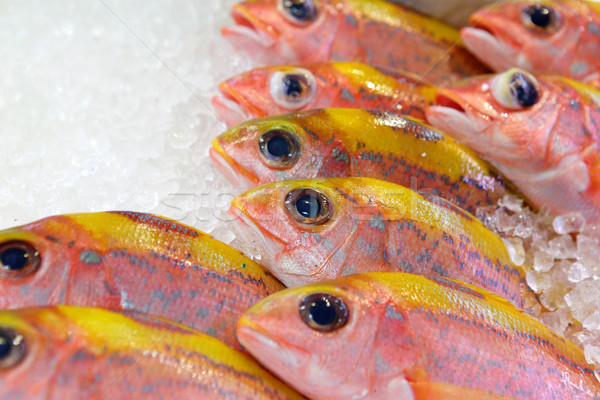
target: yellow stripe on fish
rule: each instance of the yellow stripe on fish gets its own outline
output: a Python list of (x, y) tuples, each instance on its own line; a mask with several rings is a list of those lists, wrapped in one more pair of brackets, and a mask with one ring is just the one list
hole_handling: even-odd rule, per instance
[(554, 399), (595, 400), (600, 396), (600, 385), (591, 366), (586, 361), (582, 350), (564, 338), (555, 334), (537, 320), (495, 295), (480, 288), (444, 278), (426, 277), (402, 273), (369, 273), (349, 276), (308, 286), (284, 290), (266, 298), (252, 307), (239, 321), (237, 333), (244, 346), (265, 366), (304, 394), (315, 400), (337, 400), (354, 398), (388, 400), (509, 399), (548, 400)]
[(330, 108), (267, 117), (243, 123), (214, 139), (211, 157), (224, 173), (234, 182), (251, 187), (259, 184), (287, 179), (356, 176), (377, 178), (417, 189), (429, 189), (472, 213), (480, 206), (493, 205), (506, 194), (514, 192), (504, 178), (474, 152), (421, 121), (413, 118), (355, 109), (342, 109)]
[(419, 194), (405, 187), (369, 178), (330, 178), (332, 179), (294, 180), (266, 184), (236, 197), (232, 201), (231, 213), (239, 216), (236, 222), (243, 236), (262, 249), (264, 264), (287, 286), (295, 286), (359, 272), (399, 271), (457, 279), (483, 287), (505, 297), (521, 308), (539, 307), (536, 297), (526, 284), (523, 268), (513, 264), (502, 240), (469, 213), (436, 196)]
[(0, 399), (54, 400), (71, 399), (130, 399), (134, 398), (157, 399), (171, 398), (186, 399), (301, 399), (302, 397), (273, 377), (248, 356), (230, 348), (216, 339), (162, 319), (134, 313), (120, 314), (101, 309), (58, 306), (53, 308), (23, 309), (0, 312)]
[(104, 307), (119, 310), (130, 310), (153, 314), (174, 320), (216, 337), (234, 347), (240, 347), (234, 335), (235, 322), (239, 315), (258, 300), (284, 287), (269, 272), (231, 247), (193, 228), (156, 215), (131, 212), (102, 212), (53, 216), (19, 227), (0, 231), (0, 308), (15, 308), (60, 304)]

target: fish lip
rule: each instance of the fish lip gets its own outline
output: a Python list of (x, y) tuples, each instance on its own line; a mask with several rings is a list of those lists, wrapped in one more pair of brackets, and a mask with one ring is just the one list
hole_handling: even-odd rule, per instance
[(209, 150), (209, 155), (212, 161), (226, 178), (235, 186), (244, 189), (252, 188), (258, 184), (258, 179), (249, 172), (243, 168), (222, 149), (217, 137), (211, 143), (212, 147)]
[(273, 27), (264, 23), (256, 18), (244, 7), (240, 3), (233, 6), (230, 14), (235, 23), (234, 25), (226, 26), (221, 29), (221, 32), (224, 37), (232, 37), (241, 36), (250, 39), (257, 44), (265, 48), (270, 48), (276, 44), (279, 35)]
[(262, 112), (247, 101), (244, 97), (239, 95), (228, 82), (223, 82), (218, 85), (219, 93), (212, 98), (212, 103), (219, 118), (223, 120), (229, 129), (230, 128), (248, 120), (264, 116), (264, 113)]
[(466, 113), (465, 108), (460, 104), (460, 100), (458, 96), (454, 96), (452, 92), (448, 92), (441, 89), (436, 93), (435, 100), (435, 106), (440, 107), (451, 108), (457, 111), (457, 112)]
[(271, 267), (276, 265), (276, 257), (282, 253), (284, 248), (287, 243), (276, 236), (267, 231), (264, 231), (246, 211), (237, 196), (231, 202), (229, 212), (232, 216), (236, 217), (234, 227), (240, 237), (252, 243), (256, 243), (262, 257), (265, 261), (264, 266), (279, 279), (279, 272)]
[[(465, 27), (460, 30), (461, 39), (467, 49), (481, 59), (493, 69), (497, 71), (504, 71), (514, 66), (510, 60), (518, 57), (518, 48), (515, 43), (508, 42), (499, 40), (497, 36), (489, 26), (483, 25), (479, 22), (476, 26), (470, 27)], [(498, 57), (486, 57), (486, 55), (493, 54)]]
[[(250, 320), (243, 315), (238, 322), (236, 337), (243, 336), (241, 343), (246, 348), (243, 342), (245, 342), (249, 339), (271, 348), (281, 356), (280, 359), (286, 360), (283, 363), (289, 367), (297, 369), (307, 364), (311, 354), (305, 349), (290, 343), (281, 338), (277, 338), (269, 332)], [(288, 351), (287, 348), (295, 348), (295, 352)], [(291, 366), (289, 361), (292, 361)]]

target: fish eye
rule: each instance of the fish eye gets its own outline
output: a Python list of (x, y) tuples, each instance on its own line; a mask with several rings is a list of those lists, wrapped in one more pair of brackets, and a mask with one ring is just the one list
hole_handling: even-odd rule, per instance
[(538, 30), (546, 31), (552, 28), (556, 28), (559, 22), (558, 13), (548, 6), (539, 4), (533, 4), (525, 7), (522, 12), (522, 22), (526, 27)]
[(11, 329), (0, 327), (0, 370), (12, 367), (20, 362), (25, 357), (25, 344), (24, 337)]
[(270, 80), (270, 92), (272, 97), (277, 104), (282, 107), (289, 110), (298, 110), (306, 106), (314, 98), (315, 90), (315, 79), (313, 75), (310, 71), (303, 69), (294, 69), (285, 71), (278, 71), (273, 74)]
[(320, 225), (325, 223), (331, 218), (332, 212), (332, 206), (330, 200), (323, 194), (312, 189), (297, 189), (288, 193), (285, 200), (285, 205), (288, 212), (297, 222), (310, 225)]
[(296, 162), (300, 154), (300, 144), (295, 134), (283, 129), (272, 129), (263, 134), (259, 139), (259, 149), (261, 154), (266, 162), (273, 167), (285, 168), (290, 167)]
[(346, 325), (349, 316), (348, 309), (344, 302), (339, 297), (326, 293), (315, 293), (307, 296), (302, 300), (299, 308), (300, 314), (304, 322), (312, 329), (322, 332), (331, 332), (341, 328)]
[(31, 274), (37, 270), (40, 264), (40, 256), (38, 251), (29, 243), (22, 241), (12, 241), (0, 245), (0, 277), (11, 279), (19, 279)]
[(279, 4), (282, 11), (285, 17), (292, 22), (303, 25), (307, 24), (315, 20), (317, 16), (317, 9), (314, 0), (281, 0)]
[(539, 96), (539, 85), (536, 79), (530, 74), (524, 71), (517, 69), (512, 69), (495, 77), (492, 83), (491, 88), (492, 96), (502, 105), (510, 109), (520, 109), (529, 107), (537, 103)]

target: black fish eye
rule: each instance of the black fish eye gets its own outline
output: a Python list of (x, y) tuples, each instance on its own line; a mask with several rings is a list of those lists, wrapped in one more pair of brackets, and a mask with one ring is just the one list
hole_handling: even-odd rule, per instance
[(307, 296), (302, 300), (299, 309), (301, 317), (306, 324), (313, 329), (322, 332), (330, 332), (341, 328), (347, 323), (349, 315), (347, 306), (339, 297), (326, 293), (315, 293)]
[(283, 94), (290, 100), (294, 100), (302, 96), (305, 91), (308, 84), (306, 81), (306, 78), (300, 75), (291, 74), (283, 77), (283, 85), (282, 89), (284, 93)]
[(316, 85), (314, 75), (308, 70), (298, 68), (285, 71), (276, 71), (272, 76), (269, 85), (271, 95), (276, 104), (288, 110), (298, 110), (308, 105), (314, 97), (316, 89)]
[(281, 0), (281, 7), (288, 18), (295, 22), (302, 23), (307, 23), (315, 20), (317, 16), (317, 10), (315, 5), (314, 0)]
[(290, 167), (298, 159), (300, 152), (300, 144), (296, 136), (291, 132), (281, 129), (273, 129), (268, 131), (259, 138), (259, 149), (261, 154), (267, 163), (275, 167)]
[(522, 73), (518, 72), (511, 76), (510, 81), (510, 92), (511, 96), (517, 103), (523, 107), (527, 107), (531, 106), (537, 102), (539, 96), (538, 91), (535, 84), (526, 76)]
[(10, 329), (0, 327), (0, 370), (12, 367), (20, 362), (24, 358), (25, 352), (25, 342), (23, 336)]
[(36, 271), (40, 263), (40, 256), (37, 250), (29, 243), (22, 241), (11, 241), (0, 245), (0, 277), (12, 279), (17, 279), (22, 278)]
[(286, 208), (289, 214), (297, 221), (304, 224), (313, 225), (323, 224), (331, 218), (332, 210), (331, 202), (325, 195), (312, 189), (297, 189), (292, 191), (286, 196), (285, 203)]
[(544, 30), (553, 27), (557, 24), (557, 16), (555, 11), (550, 7), (543, 5), (537, 4), (527, 6), (523, 9), (522, 16), (523, 23), (528, 27)]

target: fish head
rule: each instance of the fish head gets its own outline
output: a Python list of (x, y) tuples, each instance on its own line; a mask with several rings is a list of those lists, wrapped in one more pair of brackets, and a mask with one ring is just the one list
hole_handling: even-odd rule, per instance
[(250, 119), (302, 110), (324, 107), (323, 98), (332, 94), (329, 82), (335, 82), (334, 69), (327, 63), (302, 66), (272, 66), (254, 69), (230, 78), (219, 85), (220, 94), (213, 97), (213, 104), (219, 117), (230, 127)]
[(58, 373), (58, 361), (64, 359), (70, 355), (69, 346), (64, 343), (69, 336), (67, 323), (63, 317), (50, 309), (25, 309), (6, 311), (0, 311), (0, 384), (2, 388), (0, 399), (15, 399), (52, 398), (52, 391), (56, 389), (52, 383)]
[(469, 79), (453, 87), (439, 89), (436, 95), (436, 105), (428, 108), (426, 112), (428, 122), (434, 126), (475, 151), (498, 167), (522, 168), (532, 170), (543, 167), (548, 137), (559, 113), (563, 108), (554, 89), (525, 71), (516, 68), (493, 76), (482, 76)]
[(212, 159), (222, 172), (236, 185), (247, 189), (265, 183), (288, 179), (313, 178), (326, 167), (332, 176), (344, 175), (349, 167), (347, 162), (338, 160), (329, 156), (335, 151), (342, 151), (345, 145), (338, 140), (331, 141), (331, 130), (326, 119), (318, 118), (326, 112), (322, 110), (312, 110), (304, 112), (267, 117), (247, 122), (230, 129), (213, 140), (212, 147), (209, 152)]
[(499, 73), (515, 66), (533, 72), (560, 72), (564, 75), (568, 72), (560, 69), (563, 65), (567, 65), (577, 47), (577, 43), (584, 25), (586, 9), (581, 2), (568, 1), (507, 1), (478, 11), (470, 17), (470, 27), (462, 28), (461, 38), (467, 48), (481, 60)]
[(73, 243), (77, 236), (71, 236), (61, 217), (51, 217), (25, 225), (0, 231), (0, 308), (16, 308), (28, 306), (49, 304), (50, 299), (65, 285), (60, 283), (64, 272), (72, 262), (74, 256), (73, 251)]
[(233, 6), (231, 13), (235, 25), (222, 28), (222, 35), (236, 48), (249, 54), (254, 58), (268, 64), (274, 64), (278, 62), (303, 63), (309, 62), (326, 61), (329, 57), (332, 42), (343, 17), (333, 1), (319, 0), (248, 0)]
[(296, 286), (321, 280), (335, 278), (341, 274), (345, 256), (344, 245), (352, 236), (357, 221), (352, 218), (356, 207), (350, 199), (341, 194), (340, 180), (293, 180), (266, 184), (235, 197), (232, 201), (231, 213), (237, 216), (236, 225), (244, 239), (255, 243), (262, 253), (264, 265), (281, 281), (287, 286)]
[(246, 349), (262, 363), (301, 392), (311, 398), (317, 398), (323, 394), (335, 391), (337, 398), (362, 398), (356, 395), (363, 391), (372, 374), (373, 343), (383, 313), (380, 308), (371, 306), (378, 300), (383, 302), (386, 295), (368, 289), (370, 283), (354, 278), (361, 275), (354, 275), (327, 282), (280, 291), (257, 303), (240, 318), (237, 329), (237, 337)]

